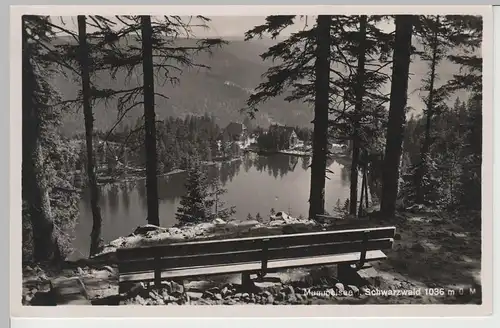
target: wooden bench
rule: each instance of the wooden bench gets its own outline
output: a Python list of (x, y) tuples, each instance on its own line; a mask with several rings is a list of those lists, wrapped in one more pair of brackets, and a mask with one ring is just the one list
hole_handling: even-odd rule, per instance
[(263, 276), (267, 273), (293, 267), (302, 267), (333, 264), (338, 264), (339, 273), (354, 267), (354, 270), (363, 266), (366, 262), (385, 259), (386, 255), (381, 250), (392, 248), (395, 227), (385, 227), (280, 235), (218, 240), (183, 242), (149, 247), (127, 248), (117, 249), (120, 294), (132, 283), (141, 281), (146, 282), (154, 282), (159, 288), (162, 280), (235, 273), (242, 273), (242, 284), (249, 282), (251, 273)]

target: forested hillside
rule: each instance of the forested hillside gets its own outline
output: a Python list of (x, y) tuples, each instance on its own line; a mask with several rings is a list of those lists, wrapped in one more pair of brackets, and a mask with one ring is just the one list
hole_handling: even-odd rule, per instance
[[(228, 41), (227, 45), (214, 50), (213, 54), (201, 53), (196, 56), (195, 63), (210, 67), (210, 69), (203, 68), (185, 69), (179, 77), (180, 85), (160, 84), (156, 86), (157, 92), (169, 98), (156, 97), (156, 112), (158, 119), (162, 120), (168, 117), (184, 117), (188, 115), (202, 115), (207, 113), (215, 117), (221, 127), (232, 121), (243, 121), (245, 115), (238, 110), (245, 107), (248, 96), (259, 83), (262, 75), (272, 64), (270, 60), (264, 61), (259, 57), (273, 41), (268, 39), (247, 41), (233, 39)], [(292, 126), (309, 126), (313, 118), (312, 109), (302, 102), (286, 102), (283, 97), (273, 98), (262, 104), (256, 116), (256, 124), (265, 127), (274, 122)], [(409, 95), (408, 106), (421, 113), (423, 106), (419, 89), (423, 78), (427, 71), (426, 65), (415, 55), (410, 68)], [(93, 82), (100, 88), (124, 89), (139, 86), (141, 73), (134, 73), (128, 80), (125, 71), (120, 71), (113, 80), (109, 72), (99, 72)], [(112, 126), (117, 119), (116, 102), (110, 99), (107, 103), (97, 102), (94, 109), (96, 118), (96, 129), (106, 130)], [(54, 85), (66, 99), (74, 99), (79, 89), (79, 84), (60, 74), (54, 77)], [(64, 133), (69, 135), (83, 131), (83, 116), (75, 111), (66, 114), (62, 128)], [(459, 66), (450, 62), (443, 62), (437, 69), (442, 81), (446, 81), (459, 71)], [(143, 111), (142, 107), (137, 107), (130, 111), (124, 123), (132, 126)], [(176, 41), (181, 43), (193, 43), (197, 40), (184, 40)], [(387, 84), (382, 92), (389, 93), (390, 84)], [(69, 42), (69, 39), (59, 38), (58, 43)], [(459, 97), (465, 101), (467, 97), (462, 91)], [(384, 68), (385, 73), (390, 73), (390, 66)]]

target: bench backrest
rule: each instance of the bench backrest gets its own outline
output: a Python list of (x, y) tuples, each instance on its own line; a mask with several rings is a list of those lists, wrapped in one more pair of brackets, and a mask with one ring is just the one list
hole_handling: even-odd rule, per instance
[(392, 247), (395, 227), (383, 227), (379, 228), (372, 228), (322, 232), (253, 237), (233, 239), (185, 242), (148, 247), (128, 248), (117, 249), (117, 255), (120, 274), (143, 272), (160, 269), (182, 268), (241, 263), (282, 259), (289, 259), (367, 251), (388, 249)]

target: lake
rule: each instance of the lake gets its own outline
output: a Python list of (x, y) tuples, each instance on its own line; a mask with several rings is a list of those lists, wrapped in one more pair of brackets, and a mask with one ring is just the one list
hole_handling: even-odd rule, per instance
[[(264, 218), (269, 217), (270, 210), (284, 211), (295, 217), (307, 215), (309, 208), (308, 202), (310, 187), (310, 158), (279, 154), (268, 156), (261, 156), (251, 153), (244, 156), (241, 160), (208, 166), (208, 175), (215, 177), (217, 173), (227, 193), (220, 198), (228, 205), (236, 206), (235, 220), (245, 220), (249, 213), (254, 217), (258, 212)], [(101, 211), (103, 219), (102, 236), (105, 242), (130, 234), (137, 226), (146, 224), (147, 210), (145, 179), (101, 185)], [(164, 227), (172, 227), (176, 222), (175, 213), (182, 197), (186, 191), (184, 185), (187, 173), (183, 172), (158, 178), (160, 223)], [(342, 203), (349, 198), (349, 175), (348, 160), (341, 158), (328, 161), (328, 167), (331, 172), (327, 174), (325, 195), (327, 211), (333, 210), (339, 198)], [(83, 193), (80, 205), (80, 215), (75, 231), (75, 239), (73, 243), (75, 251), (70, 258), (88, 257), (92, 219), (88, 189)]]

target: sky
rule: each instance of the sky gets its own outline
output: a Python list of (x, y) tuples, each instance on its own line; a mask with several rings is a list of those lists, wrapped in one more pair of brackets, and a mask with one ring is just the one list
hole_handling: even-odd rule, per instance
[[(265, 23), (265, 16), (210, 16), (211, 21), (208, 23), (209, 29), (197, 28), (193, 31), (196, 37), (201, 37), (208, 38), (212, 37), (233, 38), (243, 38), (245, 32), (258, 25)], [(281, 34), (283, 36), (287, 36), (304, 28), (306, 23), (305, 19), (301, 18), (293, 25), (285, 29)], [(76, 16), (67, 17), (63, 17), (66, 28), (76, 32), (77, 28)], [(379, 27), (389, 31), (394, 29), (392, 23), (384, 23)], [(309, 24), (313, 23), (313, 17), (308, 17)], [(116, 24), (117, 28), (124, 26), (120, 24)], [(60, 22), (59, 18), (54, 17), (53, 19)], [(92, 33), (92, 27), (87, 30)], [(187, 21), (187, 17), (183, 18)]]

